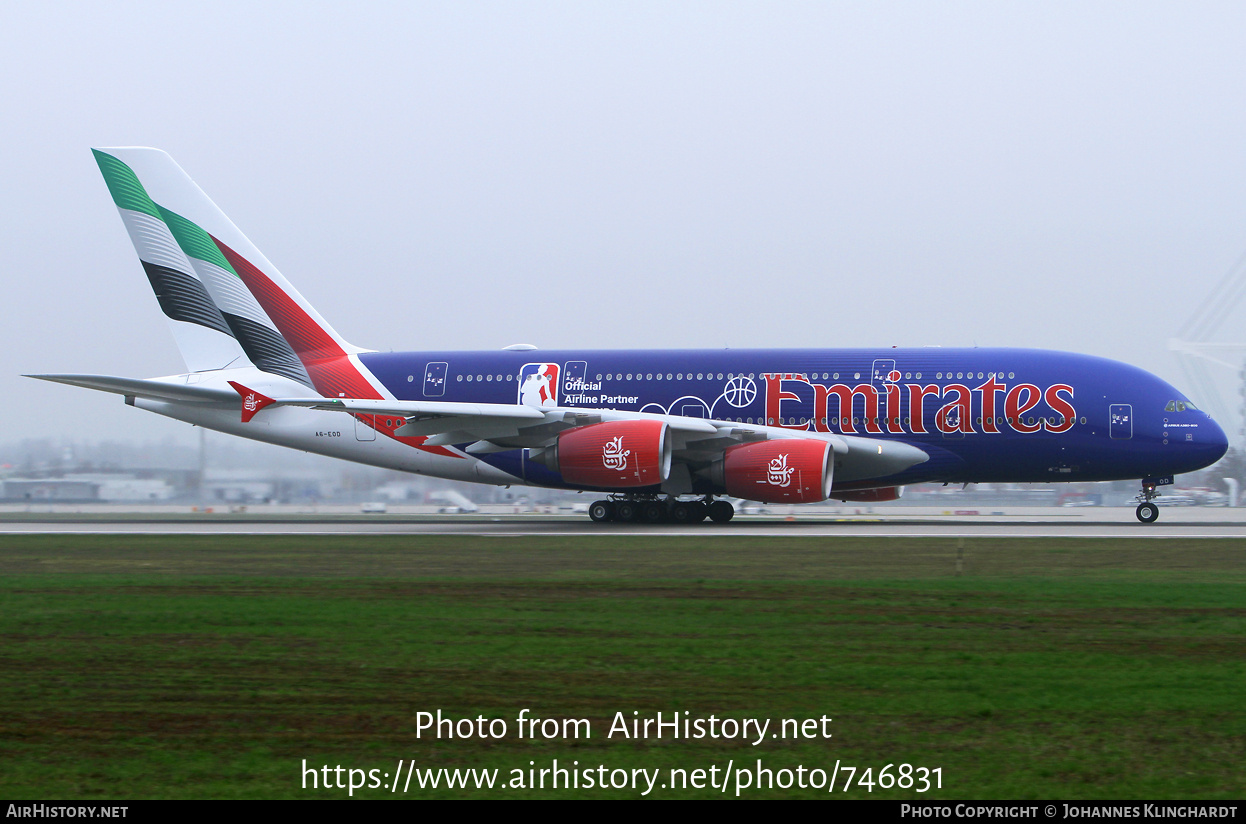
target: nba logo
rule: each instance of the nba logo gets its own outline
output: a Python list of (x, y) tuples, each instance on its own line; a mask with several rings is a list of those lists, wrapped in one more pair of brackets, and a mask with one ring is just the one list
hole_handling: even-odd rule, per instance
[(556, 407), (558, 403), (559, 379), (559, 365), (550, 363), (535, 363), (523, 365), (519, 374), (518, 403), (538, 408), (545, 407)]

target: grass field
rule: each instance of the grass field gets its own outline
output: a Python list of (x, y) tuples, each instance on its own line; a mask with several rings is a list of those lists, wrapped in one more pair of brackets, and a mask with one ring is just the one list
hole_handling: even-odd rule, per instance
[[(523, 769), (562, 766), (688, 770), (761, 762), (770, 770), (901, 764), (941, 768), (942, 790), (852, 787), (846, 797), (949, 799), (1010, 798), (1241, 798), (1246, 735), (1246, 542), (1216, 540), (921, 539), (577, 538), (325, 536), (5, 536), (0, 544), (0, 796), (36, 798), (206, 798), (345, 797), (347, 790), (303, 789), (302, 763), (395, 772), (400, 758), (428, 767)], [(770, 719), (831, 717), (832, 739), (762, 741), (606, 738), (613, 715), (633, 713)], [(417, 712), (439, 710), (451, 716), (505, 719), (509, 734), (502, 740), (417, 738)], [(526, 707), (536, 718), (589, 719), (592, 739), (519, 740), (515, 716)], [(638, 790), (419, 790), (414, 782), (404, 797), (509, 796), (639, 797)], [(746, 797), (827, 796), (825, 789), (745, 790)], [(649, 797), (720, 796), (720, 790), (658, 788)], [(394, 797), (387, 787), (356, 790), (356, 798)]]

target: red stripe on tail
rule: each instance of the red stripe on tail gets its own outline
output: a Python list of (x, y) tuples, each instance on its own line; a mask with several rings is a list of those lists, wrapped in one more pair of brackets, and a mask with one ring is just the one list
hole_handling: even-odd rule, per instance
[(317, 390), (325, 397), (344, 397), (360, 399), (383, 399), (374, 387), (362, 376), (341, 347), (310, 315), (264, 273), (218, 239), (213, 240), (303, 363)]
[[(324, 397), (381, 400), (383, 396), (363, 377), (345, 352), (319, 324), (281, 288), (259, 269), (214, 236), (215, 243), (303, 363), (317, 391)], [(427, 436), (396, 436), (394, 431), (406, 422), (402, 419), (368, 414), (355, 414), (356, 418), (386, 436), (429, 453), (458, 458), (462, 456), (444, 447), (423, 446)], [(244, 399), (243, 422), (247, 422), (254, 413), (247, 415), (245, 394), (252, 391), (230, 382)], [(266, 402), (254, 411), (273, 401), (265, 397)]]

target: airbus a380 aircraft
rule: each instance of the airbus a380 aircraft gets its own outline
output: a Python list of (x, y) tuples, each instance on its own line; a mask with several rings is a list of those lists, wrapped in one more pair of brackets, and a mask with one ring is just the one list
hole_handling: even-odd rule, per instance
[(1219, 460), (1228, 446), (1222, 429), (1172, 386), (1139, 368), (1097, 357), (1024, 349), (922, 349), (540, 351), (522, 344), (494, 352), (375, 352), (348, 344), (164, 152), (148, 148), (96, 149), (96, 159), (188, 367), (184, 375), (147, 379), (83, 375), (31, 376), (121, 394), (130, 405), (218, 431), (358, 462), (437, 477), (499, 485), (522, 484), (605, 493), (589, 510), (593, 521), (729, 521), (735, 510), (721, 495), (770, 503), (894, 500), (908, 483), (1092, 481), (1142, 479), (1137, 517), (1148, 524), (1157, 518), (1156, 487)]

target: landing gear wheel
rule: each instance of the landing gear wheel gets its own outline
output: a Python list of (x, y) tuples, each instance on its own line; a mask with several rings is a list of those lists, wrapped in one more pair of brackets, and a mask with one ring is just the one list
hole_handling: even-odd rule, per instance
[(614, 507), (615, 520), (622, 522), (631, 522), (637, 520), (638, 510), (637, 504), (632, 501), (618, 501)]
[(659, 523), (665, 520), (666, 512), (666, 507), (661, 501), (649, 501), (642, 504), (640, 508), (641, 520), (647, 523)]
[(709, 504), (708, 509), (709, 518), (716, 523), (727, 523), (732, 519), (735, 513), (734, 507), (729, 502), (720, 500)]
[(614, 516), (614, 505), (611, 501), (599, 500), (590, 505), (589, 510), (590, 519), (594, 522), (607, 522), (613, 520)]
[(1157, 520), (1159, 513), (1158, 506), (1150, 502), (1140, 504), (1136, 510), (1136, 515), (1139, 521), (1149, 524)]
[(708, 505), (703, 502), (697, 501), (689, 504), (692, 513), (691, 518), (691, 523), (701, 523), (708, 517)]
[(679, 502), (675, 502), (671, 508), (670, 513), (670, 519), (673, 523), (680, 524), (689, 524), (694, 520), (693, 515), (693, 508), (691, 504)]

